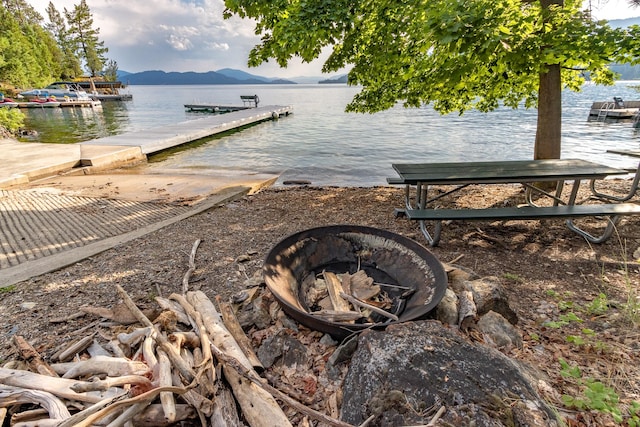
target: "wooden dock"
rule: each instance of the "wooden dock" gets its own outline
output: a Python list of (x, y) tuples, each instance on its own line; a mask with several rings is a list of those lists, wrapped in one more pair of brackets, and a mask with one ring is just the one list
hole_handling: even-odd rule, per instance
[(139, 147), (143, 154), (148, 155), (234, 129), (268, 120), (273, 120), (283, 116), (287, 116), (293, 113), (293, 106), (282, 106), (273, 105), (254, 108), (248, 108), (220, 115), (215, 115), (164, 126), (96, 139), (82, 143), (83, 146), (91, 145), (100, 146), (118, 146)]

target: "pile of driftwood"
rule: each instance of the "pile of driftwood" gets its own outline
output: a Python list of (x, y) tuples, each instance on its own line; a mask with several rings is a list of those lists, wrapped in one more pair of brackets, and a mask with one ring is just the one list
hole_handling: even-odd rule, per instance
[[(378, 283), (363, 270), (358, 270), (355, 274), (345, 273), (337, 274), (326, 270), (315, 276), (310, 274), (301, 286), (301, 294), (312, 316), (319, 317), (332, 322), (359, 323), (366, 325), (373, 325), (381, 321), (392, 320), (396, 321), (404, 306), (403, 302), (416, 291), (411, 288), (390, 284)], [(402, 291), (397, 298), (393, 298), (384, 288), (389, 288)]]
[(86, 312), (94, 313), (129, 326), (106, 344), (99, 345), (94, 333), (62, 349), (47, 361), (23, 338), (14, 335), (13, 342), (24, 364), (0, 367), (0, 424), (15, 426), (160, 426), (173, 424), (207, 426), (287, 426), (292, 424), (282, 408), (301, 415), (305, 425), (349, 426), (347, 424), (304, 405), (270, 385), (254, 368), (260, 364), (234, 314), (233, 307), (219, 298), (215, 299), (219, 309), (202, 291), (187, 291), (188, 280), (194, 269), (193, 262), (198, 241), (192, 251), (189, 270), (183, 281), (183, 293), (156, 299), (162, 310), (152, 316), (141, 311), (122, 287), (116, 287), (123, 304), (120, 309), (85, 308)]

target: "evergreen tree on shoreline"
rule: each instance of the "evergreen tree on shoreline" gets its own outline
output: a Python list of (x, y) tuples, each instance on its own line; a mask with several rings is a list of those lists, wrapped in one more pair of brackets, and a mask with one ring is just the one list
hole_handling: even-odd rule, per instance
[(82, 74), (81, 62), (75, 54), (72, 41), (65, 21), (61, 13), (57, 10), (51, 1), (46, 10), (50, 22), (44, 26), (52, 35), (55, 39), (60, 50), (59, 62), (61, 65), (60, 79), (65, 80), (72, 79)]
[(81, 0), (79, 5), (74, 6), (73, 10), (69, 11), (65, 8), (65, 14), (69, 28), (69, 40), (74, 47), (77, 56), (83, 59), (85, 66), (91, 77), (97, 76), (102, 72), (104, 65), (107, 61), (105, 55), (108, 51), (103, 42), (99, 40), (99, 28), (93, 28), (93, 18), (85, 0)]

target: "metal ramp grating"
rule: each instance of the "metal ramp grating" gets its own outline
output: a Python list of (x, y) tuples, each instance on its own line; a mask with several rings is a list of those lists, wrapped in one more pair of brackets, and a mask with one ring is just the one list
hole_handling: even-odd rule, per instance
[(69, 196), (31, 190), (10, 191), (0, 190), (0, 274), (2, 269), (18, 265), (24, 262), (41, 258), (74, 248), (79, 247), (110, 237), (121, 235), (145, 226), (165, 220), (189, 211), (192, 207), (174, 205), (165, 203), (139, 202), (99, 198)]

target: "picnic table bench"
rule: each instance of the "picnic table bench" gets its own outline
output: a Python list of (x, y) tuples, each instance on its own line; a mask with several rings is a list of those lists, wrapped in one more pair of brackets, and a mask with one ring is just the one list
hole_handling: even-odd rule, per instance
[[(548, 160), (444, 163), (413, 163), (392, 165), (398, 176), (386, 179), (389, 184), (405, 186), (405, 209), (397, 209), (395, 213), (420, 222), (420, 227), (429, 244), (434, 247), (439, 244), (443, 220), (496, 220), (565, 218), (568, 228), (594, 243), (602, 243), (611, 236), (622, 215), (640, 215), (640, 205), (629, 203), (586, 205), (575, 205), (581, 180), (599, 180), (612, 175), (623, 175), (629, 173), (623, 169), (613, 168), (584, 160), (568, 159), (557, 160)], [(526, 189), (526, 205), (522, 207), (514, 207), (474, 209), (434, 209), (435, 201), (452, 194), (470, 185), (499, 184), (514, 184), (522, 184)], [(573, 218), (607, 216), (607, 226), (600, 236), (594, 236), (576, 226), (573, 222)], [(538, 206), (531, 197), (536, 193), (553, 199), (553, 206)], [(453, 189), (430, 197), (429, 190), (431, 186), (454, 185)], [(556, 182), (556, 193), (550, 193), (535, 186), (539, 182)], [(574, 181), (568, 200), (562, 199), (562, 192), (565, 181)], [(433, 236), (427, 229), (425, 221), (435, 221)], [(411, 188), (415, 188), (415, 195), (411, 194)]]

